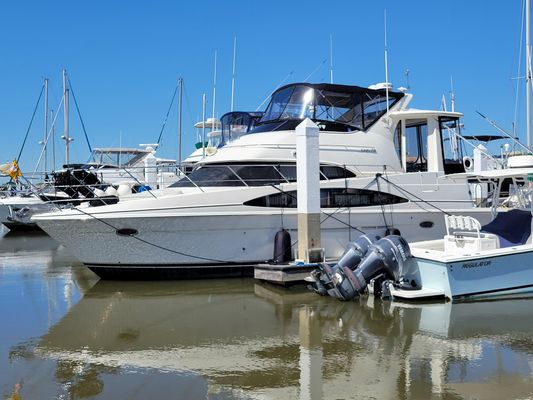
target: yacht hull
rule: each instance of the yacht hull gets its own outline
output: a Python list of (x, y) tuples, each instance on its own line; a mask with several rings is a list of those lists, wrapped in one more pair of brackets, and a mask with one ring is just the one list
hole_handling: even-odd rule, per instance
[[(296, 212), (268, 213), (263, 212), (249, 212), (244, 215), (210, 213), (164, 217), (126, 216), (110, 218), (87, 215), (84, 219), (52, 218), (39, 218), (38, 223), (40, 227), (65, 246), (82, 262), (88, 266), (99, 276), (106, 279), (162, 279), (203, 278), (227, 276), (247, 276), (252, 274), (254, 265), (274, 259), (274, 236), (282, 227), (290, 232), (293, 254), (296, 258), (297, 216)], [(333, 259), (340, 256), (348, 242), (363, 233), (375, 232), (383, 236), (388, 226), (399, 229), (402, 235), (410, 240), (420, 240), (443, 235), (445, 229), (441, 213), (424, 210), (395, 210), (393, 226), (389, 221), (385, 226), (383, 213), (378, 209), (358, 212), (336, 212), (333, 217), (323, 212), (321, 218), (321, 245), (326, 251), (326, 258)], [(491, 218), (488, 211), (479, 210), (475, 217), (483, 221)]]

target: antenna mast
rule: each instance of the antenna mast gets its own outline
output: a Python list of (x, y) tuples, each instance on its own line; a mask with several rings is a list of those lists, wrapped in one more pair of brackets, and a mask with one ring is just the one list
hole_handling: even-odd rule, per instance
[(202, 155), (204, 158), (206, 154), (205, 149), (205, 143), (206, 139), (205, 135), (206, 121), (205, 117), (206, 113), (206, 96), (205, 92), (202, 96), (202, 145)]
[(236, 36), (234, 36), (233, 56), (232, 78), (231, 100), (231, 106), (230, 111), (234, 111), (234, 99), (235, 83), (235, 79), (236, 59)]
[(333, 84), (333, 57), (332, 40), (332, 34), (330, 34), (330, 83)]
[(183, 84), (183, 80), (181, 77), (178, 79), (179, 91), (179, 96), (178, 119), (178, 168), (180, 168), (181, 170), (182, 156), (182, 94)]
[(387, 38), (387, 13), (385, 8), (384, 13), (384, 50), (385, 72), (385, 83), (386, 95), (386, 99), (387, 115), (389, 112), (389, 91), (388, 70), (388, 59)]
[(215, 115), (216, 103), (216, 88), (217, 68), (217, 51), (215, 51), (214, 64), (214, 71), (213, 90), (213, 100), (212, 115), (213, 119), (212, 130), (216, 129), (215, 128), (215, 121), (216, 113)]
[(45, 115), (44, 116), (44, 136), (43, 140), (44, 152), (44, 171), (46, 174), (47, 170), (47, 151), (48, 129), (48, 84), (49, 82), (47, 78), (45, 78), (44, 83), (45, 87), (44, 108)]
[(454, 112), (455, 112), (455, 96), (453, 82), (453, 77), (450, 77), (451, 85), (451, 95), (450, 93), (451, 101), (451, 111)]
[(531, 8), (530, 0), (526, 0), (526, 117), (527, 147), (531, 149), (531, 94), (531, 44), (530, 42), (531, 28), (530, 18)]

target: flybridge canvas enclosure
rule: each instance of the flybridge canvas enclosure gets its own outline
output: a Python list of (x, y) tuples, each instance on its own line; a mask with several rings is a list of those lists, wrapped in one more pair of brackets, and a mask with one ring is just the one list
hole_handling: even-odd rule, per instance
[[(258, 127), (253, 131), (265, 131), (294, 129), (302, 119), (309, 118), (318, 123), (321, 130), (344, 131), (363, 131), (367, 129), (381, 117), (387, 111), (387, 97), (384, 89), (377, 90), (345, 85), (296, 83), (284, 86), (273, 93), (271, 100), (258, 124)], [(389, 91), (388, 100), (389, 108), (405, 95), (402, 93)]]
[(91, 160), (98, 165), (103, 165), (119, 167), (125, 167), (133, 165), (148, 154), (149, 150), (134, 149), (116, 148), (97, 148), (92, 151)]
[(245, 134), (249, 133), (255, 126), (262, 116), (263, 112), (230, 112), (225, 114), (221, 117), (222, 133), (221, 141), (218, 147), (221, 147)]

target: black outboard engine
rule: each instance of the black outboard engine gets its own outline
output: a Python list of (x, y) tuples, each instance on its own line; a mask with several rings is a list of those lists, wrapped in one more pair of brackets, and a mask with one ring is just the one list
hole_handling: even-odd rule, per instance
[(399, 280), (404, 264), (411, 256), (410, 248), (404, 238), (396, 235), (392, 235), (381, 239), (371, 246), (367, 254), (355, 270), (345, 267), (341, 267), (337, 268), (332, 278), (333, 289), (327, 290), (329, 294), (342, 300), (350, 300), (364, 292), (369, 281), (378, 275), (382, 274), (395, 281)]
[(326, 263), (321, 263), (318, 269), (312, 272), (309, 280), (310, 284), (308, 288), (322, 295), (326, 295), (331, 288), (332, 278), (338, 268), (346, 267), (351, 269), (355, 269), (366, 254), (372, 244), (376, 242), (380, 239), (380, 236), (373, 234), (364, 234), (354, 241), (349, 243), (346, 249), (336, 266), (332, 267)]

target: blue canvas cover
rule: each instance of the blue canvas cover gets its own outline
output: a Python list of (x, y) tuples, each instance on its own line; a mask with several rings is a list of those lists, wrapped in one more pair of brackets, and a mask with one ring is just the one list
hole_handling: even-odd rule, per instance
[(481, 232), (490, 233), (498, 235), (500, 240), (500, 247), (507, 247), (525, 244), (531, 233), (531, 221), (532, 217), (531, 212), (516, 209), (505, 212), (500, 212), (493, 221), (486, 225), (482, 226)]

